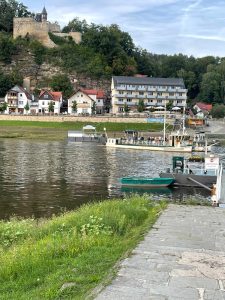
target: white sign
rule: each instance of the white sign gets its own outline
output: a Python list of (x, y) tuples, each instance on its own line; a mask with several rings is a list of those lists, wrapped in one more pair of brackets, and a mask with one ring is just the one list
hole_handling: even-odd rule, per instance
[(211, 169), (218, 169), (219, 167), (219, 158), (217, 157), (206, 157), (205, 160), (205, 168), (206, 170)]

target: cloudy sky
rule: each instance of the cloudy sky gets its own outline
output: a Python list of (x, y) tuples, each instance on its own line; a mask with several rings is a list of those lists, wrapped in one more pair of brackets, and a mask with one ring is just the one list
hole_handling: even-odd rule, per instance
[(84, 18), (88, 22), (107, 25), (114, 23), (118, 24), (122, 30), (129, 32), (133, 39), (136, 45), (146, 49), (153, 53), (162, 54), (170, 54), (181, 53), (200, 57), (208, 55), (221, 56), (225, 56), (225, 17), (224, 0), (127, 0), (129, 1), (114, 0), (110, 1), (106, 0), (45, 0), (43, 3), (29, 0), (20, 1), (25, 4), (32, 12), (40, 12), (45, 4), (48, 14), (49, 21), (58, 21), (62, 27), (75, 17)]

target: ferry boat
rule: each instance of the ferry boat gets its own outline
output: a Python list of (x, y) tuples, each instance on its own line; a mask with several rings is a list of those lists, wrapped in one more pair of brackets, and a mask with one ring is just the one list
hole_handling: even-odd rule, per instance
[(147, 188), (151, 187), (152, 188), (156, 188), (167, 187), (173, 184), (175, 180), (172, 178), (157, 178), (139, 177), (125, 177), (120, 179), (122, 186), (132, 187)]
[(202, 187), (207, 188), (210, 190), (217, 181), (217, 177), (221, 167), (219, 159), (220, 158), (213, 155), (205, 156), (204, 162), (200, 162), (190, 161), (181, 156), (177, 156), (173, 157), (172, 162), (172, 171), (169, 167), (166, 171), (159, 174), (160, 178), (170, 178), (175, 180), (174, 184), (175, 186), (198, 187)]

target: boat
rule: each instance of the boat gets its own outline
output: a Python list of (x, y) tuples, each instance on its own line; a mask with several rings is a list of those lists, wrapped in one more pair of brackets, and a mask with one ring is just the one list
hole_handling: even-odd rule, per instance
[(181, 156), (174, 156), (172, 159), (172, 171), (169, 167), (166, 171), (159, 174), (160, 178), (170, 178), (175, 180), (174, 185), (175, 186), (197, 187), (201, 187), (205, 188), (209, 190), (212, 188), (213, 184), (216, 184), (219, 171), (221, 166), (220, 162), (219, 157), (215, 156), (211, 154), (211, 155), (205, 157), (204, 162), (196, 162), (195, 160), (191, 161)]
[(120, 181), (122, 185), (123, 186), (147, 188), (151, 187), (151, 188), (155, 187), (154, 188), (158, 187), (158, 188), (171, 186), (174, 182), (175, 180), (172, 178), (157, 178), (139, 177), (124, 177), (123, 179), (122, 177)]
[(87, 125), (82, 128), (82, 131), (68, 131), (68, 140), (71, 142), (89, 142), (100, 143), (104, 144), (106, 141), (104, 134), (97, 133), (96, 129), (94, 126), (90, 125)]
[(149, 136), (144, 138), (138, 131), (134, 130), (126, 130), (123, 138), (108, 138), (107, 136), (106, 146), (109, 147), (128, 149), (145, 150), (155, 151), (168, 152), (179, 152), (192, 153), (192, 145), (189, 144), (189, 136), (181, 131), (172, 132), (168, 135), (164, 135), (163, 137), (159, 135), (151, 136), (154, 134), (149, 134)]

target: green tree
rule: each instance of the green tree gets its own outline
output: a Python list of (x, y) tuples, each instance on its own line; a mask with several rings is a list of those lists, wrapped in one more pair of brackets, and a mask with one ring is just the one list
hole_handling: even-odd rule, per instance
[(123, 109), (126, 114), (130, 111), (129, 107), (127, 103), (124, 103)]
[(5, 102), (4, 102), (0, 104), (0, 112), (4, 112), (7, 108), (8, 104)]
[(223, 104), (217, 104), (215, 105), (214, 105), (212, 109), (211, 114), (213, 118), (224, 118), (225, 116), (225, 105)]
[(138, 103), (138, 104), (137, 108), (138, 112), (143, 112), (145, 110), (145, 106), (144, 101), (143, 99), (140, 99)]
[(73, 112), (76, 113), (77, 111), (77, 101), (73, 100), (75, 101), (72, 101), (72, 107), (71, 107)]
[(48, 109), (49, 113), (55, 112), (54, 111), (54, 102), (52, 101), (50, 101), (48, 107)]
[(14, 0), (0, 0), (0, 31), (12, 32), (13, 30), (13, 18), (16, 17), (27, 17), (32, 16), (32, 13), (28, 11), (26, 6), (21, 3)]
[(166, 110), (168, 111), (172, 109), (173, 105), (173, 101), (171, 99), (166, 105)]
[(64, 96), (68, 98), (73, 92), (73, 87), (67, 75), (61, 74), (53, 76), (50, 82), (50, 87), (55, 91), (60, 91), (62, 92)]
[(12, 37), (4, 33), (1, 33), (0, 31), (0, 61), (2, 61), (6, 63), (10, 63), (11, 62), (11, 58), (14, 53), (15, 55), (16, 49), (16, 47), (13, 41)]
[(97, 102), (93, 101), (91, 109), (92, 114), (95, 114), (96, 112), (96, 103)]
[(28, 101), (25, 106), (24, 107), (24, 108), (26, 112), (26, 113), (29, 111), (30, 107)]

